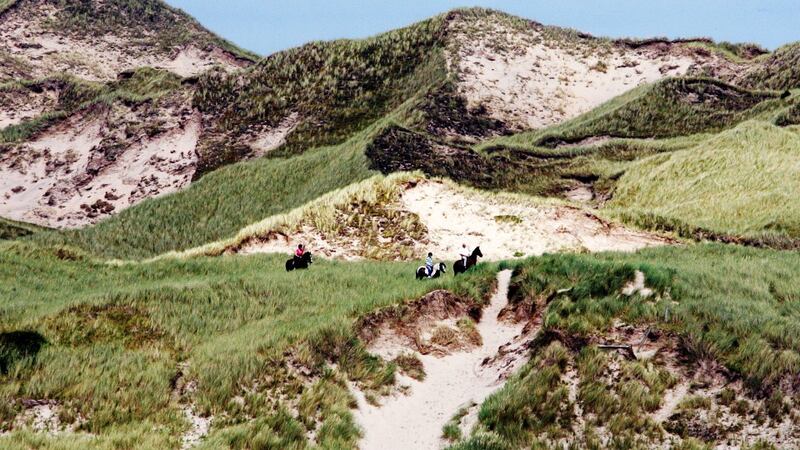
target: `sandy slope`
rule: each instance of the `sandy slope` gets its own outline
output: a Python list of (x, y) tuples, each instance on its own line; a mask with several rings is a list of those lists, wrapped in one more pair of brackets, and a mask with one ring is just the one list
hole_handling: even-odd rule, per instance
[[(441, 439), (442, 427), (459, 408), (473, 402), (480, 403), (493, 392), (502, 387), (504, 375), (525, 362), (524, 358), (515, 361), (512, 368), (481, 364), (485, 359), (496, 355), (500, 346), (513, 342), (521, 333), (524, 324), (509, 324), (498, 321), (498, 314), (507, 303), (507, 293), (512, 271), (506, 270), (498, 273), (498, 288), (490, 303), (484, 310), (482, 319), (476, 326), (483, 340), (482, 345), (469, 351), (459, 352), (442, 357), (430, 355), (418, 355), (424, 366), (426, 377), (422, 382), (402, 377), (401, 384), (408, 386), (408, 392), (381, 399), (381, 406), (369, 405), (360, 392), (355, 391), (358, 401), (358, 409), (355, 415), (364, 432), (364, 437), (360, 445), (361, 450), (377, 450), (436, 449), (445, 446)], [(381, 353), (382, 349), (372, 347), (371, 351)]]
[[(480, 245), (485, 260), (499, 260), (562, 251), (632, 251), (651, 246), (672, 244), (671, 240), (655, 234), (635, 230), (603, 220), (586, 210), (511, 194), (493, 194), (460, 187), (451, 182), (427, 180), (407, 187), (397, 204), (389, 207), (416, 215), (427, 230), (426, 237), (420, 240), (408, 239), (404, 245), (412, 248), (407, 254), (416, 260), (431, 251), (437, 260), (453, 261), (458, 258), (462, 242), (470, 249)], [(356, 237), (336, 240), (328, 239), (310, 224), (300, 223), (294, 232), (271, 230), (233, 250), (241, 254), (264, 253), (291, 253), (298, 243), (303, 243), (314, 254), (330, 258), (351, 260), (365, 254), (365, 243)]]
[(562, 31), (562, 36), (554, 38), (551, 31), (537, 24), (523, 28), (498, 20), (487, 19), (488, 23), (481, 23), (479, 28), (472, 22), (453, 22), (460, 48), (450, 56), (450, 66), (459, 73), (459, 90), (468, 100), (471, 107), (485, 106), (491, 116), (519, 129), (542, 128), (579, 115), (639, 85), (652, 82), (662, 78), (706, 71), (724, 74), (734, 72), (734, 64), (717, 55), (676, 44), (664, 43), (632, 48), (593, 38), (579, 38)]
[(178, 190), (190, 183), (197, 161), (196, 146), (201, 127), (199, 115), (188, 115), (159, 134), (152, 137), (142, 136), (127, 144), (110, 159), (103, 151), (101, 143), (115, 133), (125, 133), (124, 129), (112, 129), (106, 119), (108, 113), (91, 115), (79, 114), (49, 129), (27, 144), (17, 146), (0, 157), (0, 216), (52, 227), (76, 227), (95, 222), (106, 216), (147, 198)]
[(669, 243), (665, 239), (649, 233), (632, 230), (619, 225), (607, 223), (584, 210), (563, 206), (536, 204), (522, 200), (515, 202), (508, 197), (483, 194), (464, 189), (456, 189), (446, 183), (436, 182), (425, 182), (405, 192), (403, 202), (408, 210), (417, 214), (428, 230), (430, 244), (426, 247), (437, 256), (456, 258), (463, 242), (470, 248), (480, 246), (485, 258), (489, 260), (500, 260), (520, 256), (539, 255), (546, 252), (584, 249), (592, 252), (613, 250), (622, 251), (633, 251), (640, 248)]
[(18, 124), (26, 119), (32, 118), (42, 113), (51, 109), (57, 104), (58, 92), (54, 90), (44, 89), (40, 92), (34, 92), (25, 88), (0, 91), (0, 129), (4, 128), (8, 126)]
[[(231, 69), (239, 68), (244, 63), (217, 47), (201, 49), (193, 45), (163, 50), (142, 43), (141, 36), (125, 36), (126, 30), (116, 30), (120, 35), (81, 35), (67, 34), (47, 24), (55, 19), (58, 9), (53, 5), (38, 1), (27, 1), (22, 5), (7, 12), (0, 21), (0, 42), (4, 42), (0, 49), (27, 67), (26, 77), (31, 78), (45, 77), (61, 71), (90, 80), (113, 80), (122, 71), (133, 68), (147, 66), (168, 69), (182, 76), (196, 75), (216, 64)], [(18, 74), (9, 67), (0, 67), (0, 78), (6, 77), (11, 78)]]

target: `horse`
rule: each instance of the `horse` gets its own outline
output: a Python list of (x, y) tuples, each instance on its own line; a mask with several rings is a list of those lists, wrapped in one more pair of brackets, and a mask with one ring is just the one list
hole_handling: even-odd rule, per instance
[(286, 261), (285, 267), (287, 272), (296, 269), (308, 269), (309, 265), (313, 263), (312, 256), (310, 252), (305, 252), (301, 258), (293, 257)]
[(476, 247), (473, 251), (469, 257), (468, 255), (466, 262), (466, 267), (464, 264), (463, 259), (460, 259), (453, 264), (453, 268), (454, 276), (467, 271), (468, 269), (477, 264), (478, 257), (484, 257), (479, 247)]
[[(439, 278), (442, 274), (446, 273), (446, 263), (441, 262), (433, 265), (433, 272), (430, 278)], [(420, 266), (416, 272), (416, 279), (418, 280), (429, 277), (427, 275), (426, 266)]]

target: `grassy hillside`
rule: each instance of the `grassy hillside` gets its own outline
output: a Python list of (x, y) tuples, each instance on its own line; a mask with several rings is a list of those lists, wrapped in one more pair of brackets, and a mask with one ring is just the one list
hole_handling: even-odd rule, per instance
[(651, 225), (677, 223), (735, 235), (756, 236), (765, 234), (794, 239), (800, 237), (800, 213), (793, 199), (800, 190), (800, 167), (797, 156), (800, 145), (800, 134), (797, 129), (781, 128), (765, 122), (749, 121), (716, 136), (690, 149), (652, 157), (630, 166), (626, 173), (620, 178), (609, 206)]
[[(128, 445), (143, 448), (179, 448), (181, 435), (188, 427), (180, 408), (186, 407), (216, 417), (202, 448), (243, 448), (242, 442), (269, 442), (282, 448), (303, 448), (308, 442), (328, 448), (354, 448), (359, 435), (350, 410), (354, 402), (344, 383), (348, 380), (377, 395), (393, 380), (395, 366), (366, 354), (352, 327), (358, 318), (376, 309), (444, 287), (476, 302), (485, 297), (497, 268), (483, 265), (473, 276), (421, 284), (410, 279), (416, 264), (316, 262), (309, 272), (284, 273), (280, 256), (202, 258), (117, 266), (96, 262), (68, 250), (11, 243), (0, 245), (0, 295), (9, 299), (0, 310), (0, 397), (0, 426), (7, 429), (22, 409), (19, 399), (51, 399), (62, 423), (77, 423), (78, 434), (47, 435), (18, 432), (0, 438), (3, 448), (111, 448)], [(800, 369), (800, 348), (792, 337), (797, 335), (796, 293), (800, 285), (800, 260), (796, 253), (715, 245), (650, 249), (637, 254), (551, 255), (518, 262), (511, 288), (512, 305), (544, 297), (543, 332), (533, 348), (533, 360), (480, 408), (479, 432), (454, 448), (514, 448), (541, 445), (549, 439), (563, 439), (581, 448), (600, 448), (591, 430), (609, 434), (619, 448), (645, 448), (662, 437), (663, 428), (680, 436), (677, 421), (660, 425), (648, 418), (679, 380), (680, 372), (718, 362), (745, 382), (737, 398), (747, 420), (785, 420), (790, 401), (781, 390)], [(599, 352), (595, 344), (626, 326), (653, 327), (684, 356), (677, 369), (660, 359), (615, 362), (614, 355)], [(643, 271), (656, 298), (619, 296), (619, 291), (637, 269)], [(567, 394), (568, 368), (574, 368), (579, 388), (573, 401)], [(584, 426), (575, 423), (575, 405), (595, 414)], [(605, 378), (612, 363), (622, 378)], [(89, 445), (81, 431), (97, 433)], [(716, 409), (722, 400), (711, 398)]]
[(14, 221), (7, 219), (0, 218), (0, 240), (13, 240), (21, 237), (28, 236), (37, 232), (46, 230), (44, 228), (34, 225), (26, 223)]
[(219, 123), (212, 132), (220, 136), (201, 150), (208, 169), (230, 160), (237, 150), (231, 145), (232, 140), (251, 127), (268, 127), (276, 125), (291, 113), (298, 114), (300, 121), (283, 146), (282, 154), (295, 154), (313, 147), (338, 144), (409, 100), (423, 96), (428, 89), (443, 82), (446, 77), (444, 56), (441, 51), (444, 17), (440, 16), (400, 29), (363, 40), (343, 40), (328, 42), (316, 42), (272, 55), (243, 73), (230, 75), (219, 72), (209, 73), (200, 79), (194, 102), (203, 112), (216, 116)]
[(762, 60), (751, 70), (744, 74), (741, 80), (742, 84), (749, 87), (760, 89), (787, 90), (796, 88), (800, 88), (800, 42), (783, 46), (768, 55)]
[[(0, 427), (6, 431), (23, 408), (18, 400), (47, 398), (57, 402), (60, 420), (99, 435), (90, 442), (93, 448), (118, 448), (126, 442), (137, 448), (179, 448), (181, 433), (188, 428), (180, 408), (189, 405), (200, 414), (215, 414), (215, 432), (208, 438), (213, 448), (237, 447), (240, 440), (267, 439), (285, 444), (281, 448), (304, 446), (307, 430), (316, 430), (316, 442), (324, 447), (352, 448), (358, 435), (350, 412), (351, 398), (343, 383), (348, 379), (371, 391), (393, 381), (395, 367), (368, 355), (355, 337), (354, 320), (377, 308), (418, 297), (435, 288), (448, 288), (475, 302), (482, 300), (495, 274), (489, 270), (479, 271), (473, 276), (421, 284), (413, 280), (415, 264), (316, 262), (310, 271), (286, 273), (281, 256), (172, 260), (152, 264), (115, 266), (90, 260), (65, 249), (0, 243), (0, 297), (7, 300), (0, 305)], [(0, 438), (2, 448), (63, 448), (61, 442), (79, 447), (88, 445), (81, 434), (57, 437), (23, 434)], [(323, 369), (330, 362), (338, 362), (338, 369)]]
[[(512, 281), (513, 302), (547, 297), (542, 338), (537, 342), (531, 362), (517, 373), (503, 389), (486, 400), (480, 409), (477, 433), (450, 448), (461, 449), (565, 448), (651, 448), (671, 439), (685, 439), (682, 446), (673, 441), (671, 448), (709, 448), (735, 437), (739, 430), (717, 419), (696, 422), (701, 411), (711, 411), (718, 418), (732, 407), (749, 422), (778, 423), (788, 420), (790, 381), (800, 368), (800, 347), (795, 340), (798, 318), (795, 293), (800, 289), (800, 259), (796, 253), (751, 250), (729, 246), (713, 245), (645, 250), (635, 255), (556, 255), (528, 260), (520, 265)], [(645, 327), (655, 325), (664, 333), (675, 333), (679, 364), (686, 367), (668, 365), (669, 351), (651, 359), (627, 360), (597, 349), (598, 342), (615, 342), (615, 327)], [(744, 379), (744, 390), (733, 392), (733, 383), (723, 395), (705, 397), (702, 378), (696, 379), (674, 416), (660, 424), (650, 416), (665, 403), (667, 391), (677, 386), (680, 377), (703, 372), (713, 360), (721, 363), (732, 372), (731, 380)], [(667, 295), (628, 298), (617, 294), (636, 268), (645, 272), (647, 285)], [(746, 448), (772, 448), (758, 438), (742, 442), (733, 440)], [(570, 397), (570, 379), (576, 383), (575, 397)]]

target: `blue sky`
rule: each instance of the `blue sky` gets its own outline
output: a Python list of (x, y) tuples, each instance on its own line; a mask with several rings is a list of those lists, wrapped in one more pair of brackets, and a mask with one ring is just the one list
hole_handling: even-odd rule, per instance
[(496, 0), (492, 1), (404, 0), (166, 0), (170, 4), (185, 10), (213, 31), (243, 47), (261, 54), (268, 54), (313, 40), (364, 37), (406, 25), (459, 6), (484, 6), (498, 9), (547, 24), (574, 28), (600, 36), (621, 37), (641, 37), (666, 36), (671, 38), (704, 36), (736, 42), (755, 42), (772, 49), (789, 42), (800, 40), (800, 0)]

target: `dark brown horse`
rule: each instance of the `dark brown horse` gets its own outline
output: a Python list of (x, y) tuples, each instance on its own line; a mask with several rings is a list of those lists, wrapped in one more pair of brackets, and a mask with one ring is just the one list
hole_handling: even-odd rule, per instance
[(313, 264), (312, 256), (310, 252), (305, 252), (301, 258), (294, 257), (286, 261), (285, 267), (287, 271), (291, 271), (297, 269), (307, 269), (312, 262)]
[(479, 247), (476, 247), (471, 254), (466, 260), (466, 267), (464, 261), (460, 259), (454, 263), (453, 268), (454, 275), (465, 272), (470, 268), (477, 264), (478, 257), (484, 257)]

